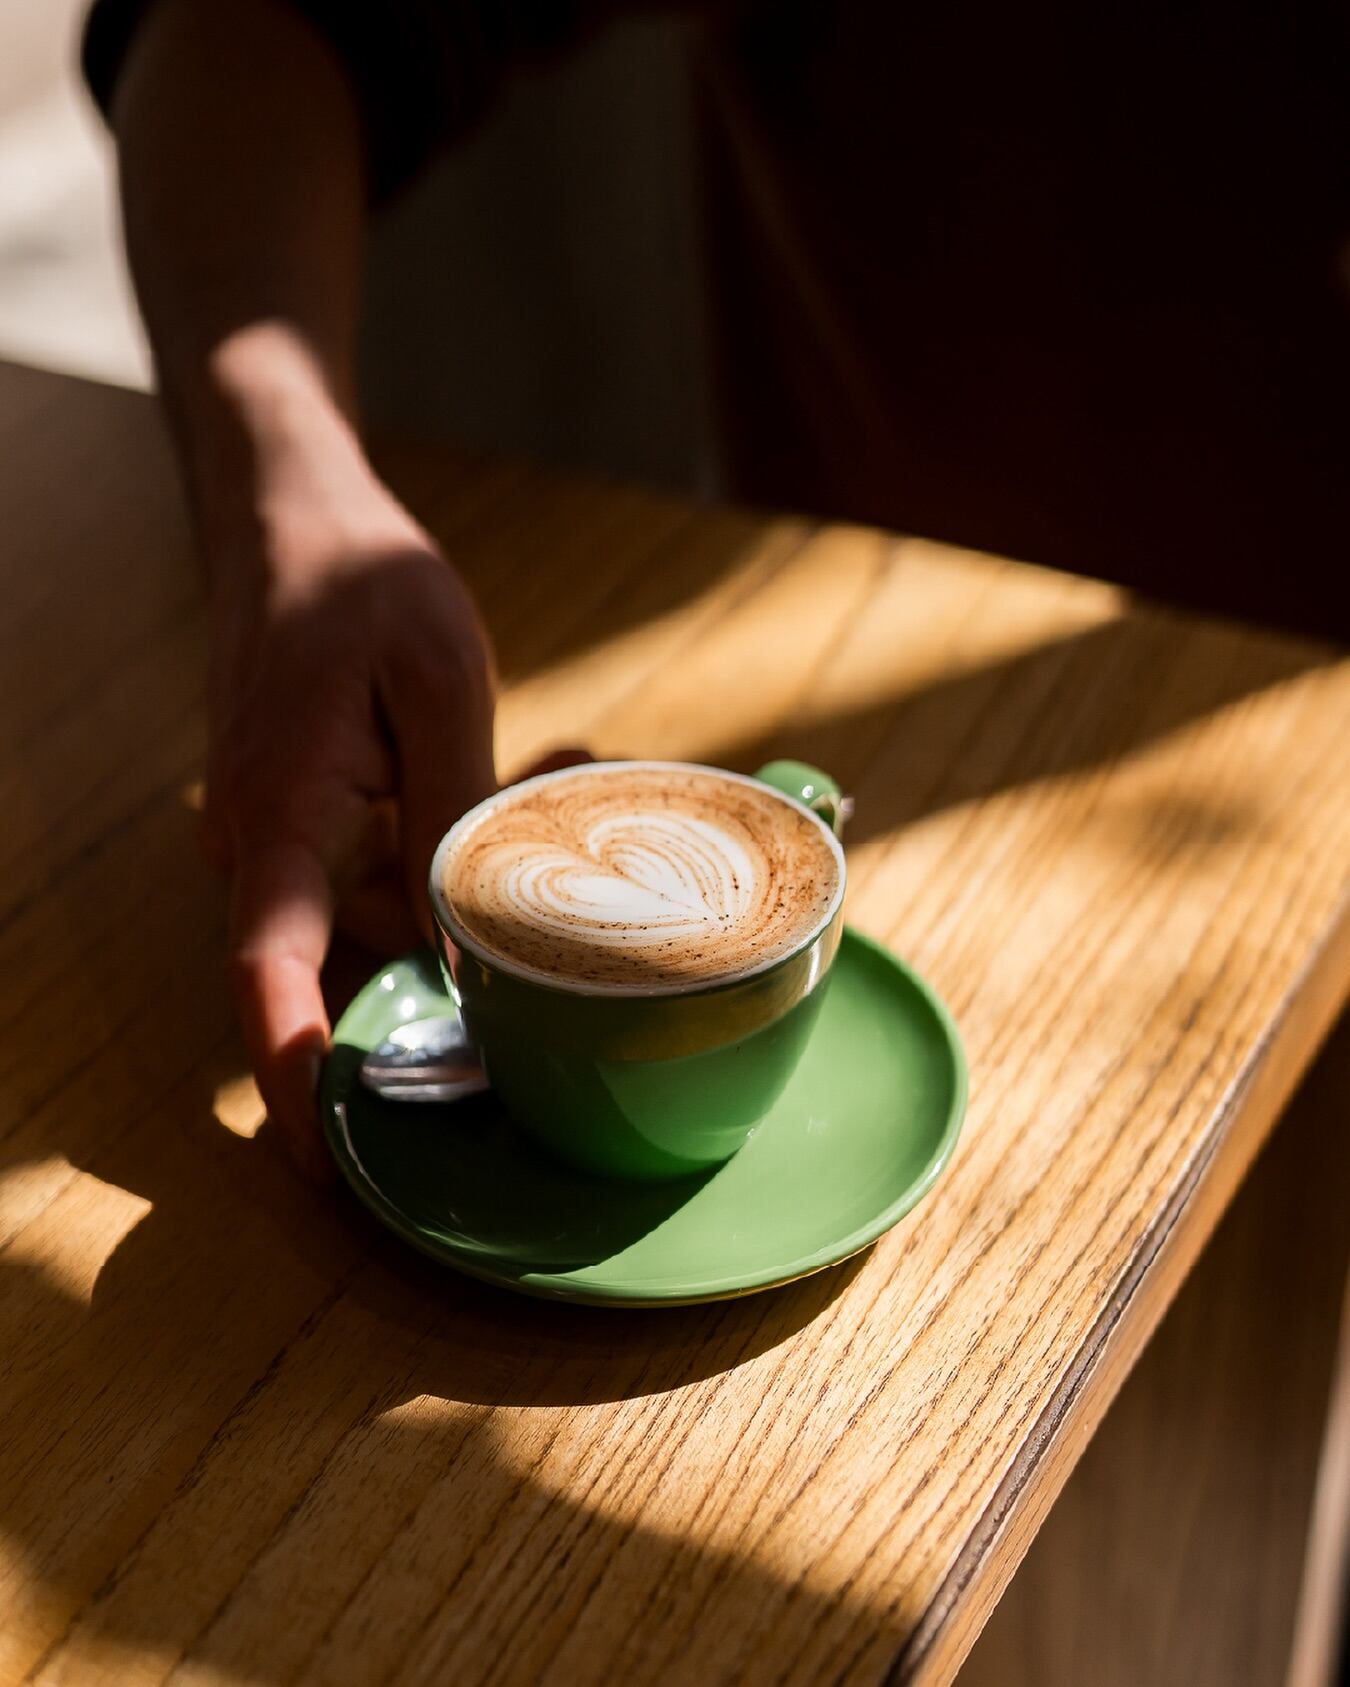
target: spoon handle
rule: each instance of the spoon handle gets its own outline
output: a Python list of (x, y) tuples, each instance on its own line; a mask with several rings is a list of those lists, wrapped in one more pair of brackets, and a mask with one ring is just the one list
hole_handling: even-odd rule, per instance
[(457, 1020), (444, 1018), (418, 1021), (401, 1027), (363, 1058), (360, 1070), (361, 1081), (367, 1088), (386, 1099), (427, 1102), (449, 1102), (487, 1089), (489, 1083)]

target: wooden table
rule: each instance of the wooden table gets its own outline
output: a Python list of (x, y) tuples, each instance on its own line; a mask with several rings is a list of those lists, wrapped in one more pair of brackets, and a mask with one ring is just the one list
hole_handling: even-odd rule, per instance
[(407, 1258), (348, 1202), (303, 1188), (265, 1141), (220, 977), (222, 894), (193, 849), (203, 733), (204, 616), (161, 429), (145, 399), (30, 371), (0, 373), (0, 981), (0, 1682), (678, 1683), (948, 1681), (1346, 997), (1350, 979), (1350, 666), (1323, 649), (1141, 608), (1106, 586), (863, 529), (716, 511), (429, 450), (393, 452), (388, 472), (473, 577), (501, 645), (504, 766), (558, 741), (749, 767), (776, 750), (824, 762), (853, 790), (851, 920), (908, 955), (953, 1006), (972, 1057), (971, 1108), (957, 1156), (932, 1196), (863, 1258), (772, 1295), (647, 1315), (536, 1305)]

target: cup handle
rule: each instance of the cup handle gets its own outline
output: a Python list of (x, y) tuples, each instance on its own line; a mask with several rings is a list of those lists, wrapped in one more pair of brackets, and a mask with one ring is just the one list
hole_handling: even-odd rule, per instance
[(852, 812), (852, 799), (844, 795), (835, 781), (820, 769), (803, 762), (784, 759), (770, 762), (758, 769), (755, 778), (799, 802), (819, 815), (838, 837), (842, 835), (844, 825)]

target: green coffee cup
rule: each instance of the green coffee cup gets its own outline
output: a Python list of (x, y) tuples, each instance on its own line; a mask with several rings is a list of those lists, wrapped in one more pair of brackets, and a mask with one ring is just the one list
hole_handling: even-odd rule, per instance
[[(599, 993), (568, 982), (544, 983), (483, 949), (455, 920), (442, 886), (443, 866), (458, 837), (510, 792), (489, 799), (463, 817), (442, 840), (432, 861), (430, 891), (442, 972), (494, 1090), (508, 1113), (550, 1153), (590, 1173), (650, 1181), (689, 1175), (724, 1162), (744, 1144), (791, 1078), (820, 1010), (842, 927), (844, 857), (837, 838), (847, 804), (829, 777), (803, 763), (775, 762), (761, 769), (755, 780), (713, 769), (724, 778), (765, 785), (814, 813), (839, 866), (838, 889), (825, 913), (792, 950), (766, 967), (708, 987)], [(541, 775), (528, 786), (585, 776), (603, 763)], [(688, 771), (688, 764), (644, 762), (625, 766)]]

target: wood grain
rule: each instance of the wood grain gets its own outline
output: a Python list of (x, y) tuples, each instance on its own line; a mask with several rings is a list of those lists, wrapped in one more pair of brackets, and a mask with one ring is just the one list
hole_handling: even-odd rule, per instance
[(1330, 651), (1141, 608), (1107, 587), (866, 530), (718, 511), (423, 450), (389, 452), (389, 471), (475, 581), (501, 646), (503, 766), (560, 741), (748, 766), (774, 750), (823, 761), (855, 792), (850, 917), (930, 975), (961, 1021), (973, 1067), (970, 1119), (951, 1169), (921, 1208), (859, 1261), (771, 1296), (656, 1315), (553, 1308), (511, 1298), (407, 1259), (346, 1202), (302, 1189), (266, 1141), (218, 975), (222, 893), (195, 859), (192, 797), (202, 750), (203, 615), (159, 426), (144, 400), (28, 371), (0, 374), (6, 609), (0, 631), (0, 1497), (0, 1682), (373, 1683), (947, 1681), (1346, 996), (1350, 977), (1350, 668)]
[(1330, 1687), (1343, 1580), (1350, 1487), (1341, 1461), (1350, 1350), (1336, 1361), (1350, 1250), (1350, 1018), (1344, 1018), (1298, 1093), (1072, 1476), (959, 1675), (959, 1687), (1138, 1687)]

